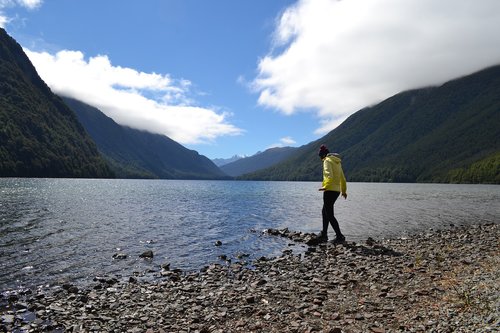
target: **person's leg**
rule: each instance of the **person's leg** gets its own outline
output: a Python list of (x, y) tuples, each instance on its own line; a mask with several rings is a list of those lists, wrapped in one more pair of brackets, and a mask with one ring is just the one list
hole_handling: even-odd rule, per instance
[(329, 221), (327, 213), (327, 203), (325, 200), (325, 195), (323, 195), (324, 202), (322, 212), (322, 218), (323, 226), (321, 234), (322, 237), (327, 238), (328, 227), (329, 225)]
[(328, 197), (329, 195), (328, 203), (329, 201), (329, 208), (327, 211), (328, 219), (334, 230), (336, 234), (337, 238), (339, 238), (339, 239), (344, 237), (341, 232), (340, 229), (339, 224), (334, 214), (334, 205), (340, 194), (339, 192), (333, 191), (327, 191), (329, 192)]
[(327, 234), (328, 228), (328, 224), (332, 224), (333, 227), (332, 218), (334, 218), (333, 212), (333, 206), (338, 195), (335, 195), (336, 192), (330, 191), (325, 191), (323, 194), (323, 212), (322, 210), (323, 216), (323, 229), (322, 234), (326, 236)]

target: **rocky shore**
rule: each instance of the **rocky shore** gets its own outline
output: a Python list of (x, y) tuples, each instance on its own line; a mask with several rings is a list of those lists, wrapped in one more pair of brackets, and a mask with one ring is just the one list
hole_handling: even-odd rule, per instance
[[(307, 251), (299, 255), (286, 249), (280, 257), (259, 259), (250, 266), (243, 263), (213, 264), (196, 273), (189, 273), (164, 267), (159, 277), (153, 282), (142, 282), (133, 277), (124, 282), (112, 277), (98, 277), (87, 289), (65, 284), (56, 292), (49, 293), (33, 292), (24, 296), (10, 295), (2, 297), (5, 305), (0, 314), (0, 331), (9, 332), (305, 332), (498, 332), (500, 328), (500, 285), (499, 224), (455, 227), (446, 230), (433, 230), (407, 238), (377, 241), (370, 239), (361, 244), (349, 242), (337, 245), (331, 243), (311, 245)], [(311, 235), (285, 230), (268, 230), (268, 235), (287, 237), (292, 241), (313, 244)]]

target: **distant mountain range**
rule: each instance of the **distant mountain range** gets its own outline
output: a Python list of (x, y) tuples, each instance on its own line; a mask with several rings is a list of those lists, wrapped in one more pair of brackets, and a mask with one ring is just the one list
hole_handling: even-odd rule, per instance
[(338, 127), (320, 139), (299, 148), (287, 159), (269, 168), (241, 176), (240, 179), (270, 180), (321, 180), (321, 163), (317, 154), (320, 144), (326, 144), (332, 152), (341, 153), (345, 173), (349, 181), (388, 182), (441, 182), (464, 183), (491, 183), (500, 184), (500, 66), (494, 66), (471, 75), (448, 82), (438, 87), (431, 87), (402, 92), (374, 106), (363, 109), (352, 115)]
[(239, 176), (269, 167), (278, 163), (284, 160), (292, 154), (296, 149), (292, 147), (277, 147), (268, 149), (263, 152), (259, 152), (249, 157), (241, 158), (235, 161), (221, 166), (220, 169), (230, 176), (235, 177)]
[(105, 161), (100, 155), (95, 144), (85, 131), (74, 114), (59, 97), (55, 96), (42, 80), (19, 44), (0, 28), (0, 177), (114, 177), (113, 173)]
[(98, 109), (71, 98), (62, 98), (66, 103), (76, 114), (79, 120), (96, 143), (99, 150), (110, 164), (113, 170), (119, 178), (150, 178), (173, 179), (227, 179), (228, 177), (211, 161), (207, 157), (200, 155), (195, 151), (186, 148), (164, 135), (154, 134), (120, 125), (105, 115)]
[(219, 167), (236, 161), (242, 158), (246, 157), (247, 156), (233, 155), (232, 157), (228, 158), (218, 158), (212, 159), (212, 162)]

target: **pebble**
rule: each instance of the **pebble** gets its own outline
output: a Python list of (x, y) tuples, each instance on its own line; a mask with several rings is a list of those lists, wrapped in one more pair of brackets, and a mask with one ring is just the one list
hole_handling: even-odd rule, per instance
[[(157, 278), (147, 282), (132, 277), (120, 280), (113, 277), (97, 277), (86, 287), (67, 285), (58, 293), (29, 293), (4, 299), (7, 305), (0, 310), (0, 331), (59, 332), (241, 332), (249, 331), (268, 332), (421, 332), (487, 332), (499, 327), (500, 290), (499, 225), (491, 224), (431, 231), (406, 237), (379, 241), (371, 238), (361, 244), (349, 242), (339, 245), (329, 243), (316, 245), (305, 255), (297, 255), (285, 250), (279, 258), (262, 258), (254, 262), (253, 266), (212, 264), (199, 272), (186, 272), (171, 269), (166, 263)], [(285, 237), (294, 242), (306, 243), (316, 236), (285, 229), (269, 229), (264, 232), (273, 237)]]

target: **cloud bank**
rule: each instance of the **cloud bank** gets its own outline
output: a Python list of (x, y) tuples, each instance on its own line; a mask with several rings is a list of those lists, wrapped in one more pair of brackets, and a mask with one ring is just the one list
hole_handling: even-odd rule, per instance
[(25, 49), (26, 53), (42, 78), (56, 94), (77, 99), (99, 109), (118, 123), (124, 125), (135, 128), (165, 135), (183, 144), (193, 144), (209, 142), (220, 136), (241, 134), (242, 130), (228, 123), (229, 113), (192, 105), (192, 101), (189, 97), (191, 83), (186, 80), (173, 80), (167, 75), (140, 72), (136, 70), (112, 65), (107, 56), (103, 55), (91, 57), (87, 60), (82, 52), (63, 50), (54, 55), (44, 52), (36, 52)]
[(500, 1), (496, 0), (404, 0), (350, 0), (346, 1), (328, 0), (301, 0), (280, 15), (275, 32), (275, 42), (270, 54), (261, 59), (258, 65), (258, 75), (253, 82), (253, 87), (259, 92), (259, 105), (273, 108), (289, 115), (301, 111), (315, 112), (322, 122), (316, 134), (324, 134), (337, 126), (355, 111), (378, 102), (404, 90), (443, 83), (448, 80), (500, 63)]
[[(242, 134), (242, 130), (229, 123), (230, 114), (213, 108), (196, 106), (190, 95), (191, 82), (187, 80), (175, 80), (166, 75), (140, 72), (134, 69), (114, 66), (106, 55), (100, 55), (86, 59), (82, 52), (65, 50), (52, 54), (45, 52), (37, 52), (25, 49), (26, 53), (42, 78), (56, 94), (77, 99), (98, 108), (118, 123), (135, 128), (165, 135), (182, 144), (197, 144), (210, 142), (221, 136)], [(19, 6), (32, 10), (42, 5), (43, 0), (0, 0), (0, 28), (12, 21), (5, 13), (6, 9)]]

